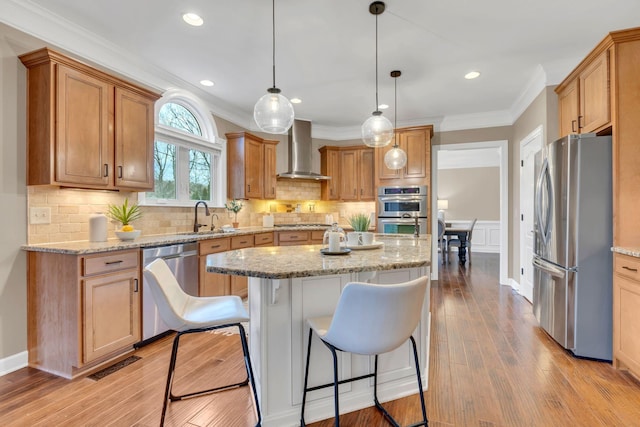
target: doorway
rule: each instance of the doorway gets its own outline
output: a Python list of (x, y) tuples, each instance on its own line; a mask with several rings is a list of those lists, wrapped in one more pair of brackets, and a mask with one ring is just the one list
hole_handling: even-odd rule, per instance
[[(465, 150), (469, 152), (476, 150), (489, 149), (497, 152), (499, 157), (500, 204), (500, 266), (499, 283), (504, 285), (508, 284), (508, 207), (509, 202), (508, 185), (508, 141), (504, 140), (492, 141), (458, 144), (434, 145), (432, 151), (432, 189), (431, 212), (437, 212), (437, 204), (438, 184), (437, 180), (438, 170), (438, 159), (440, 151), (456, 151)], [(439, 265), (439, 259), (437, 249), (437, 239), (433, 239), (432, 245), (432, 280), (437, 280)], [(437, 235), (437, 215), (431, 215), (431, 219), (432, 235)]]
[(534, 236), (533, 227), (535, 180), (535, 159), (537, 154), (541, 151), (543, 142), (543, 129), (541, 124), (520, 142), (520, 208), (520, 279), (517, 287), (517, 291), (528, 300), (532, 303), (533, 287), (533, 266), (531, 262), (533, 255), (533, 248)]

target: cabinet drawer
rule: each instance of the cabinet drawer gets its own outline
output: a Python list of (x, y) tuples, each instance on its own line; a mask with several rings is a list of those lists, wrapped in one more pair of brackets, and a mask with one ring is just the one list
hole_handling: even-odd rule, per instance
[(254, 243), (254, 236), (252, 235), (248, 235), (244, 236), (237, 236), (231, 237), (231, 249), (238, 249), (250, 247), (253, 247)]
[(269, 232), (267, 233), (263, 233), (255, 234), (254, 236), (254, 240), (255, 246), (265, 246), (271, 244), (273, 244), (273, 237), (274, 239), (273, 233)]
[(221, 238), (217, 239), (213, 239), (202, 241), (200, 241), (198, 246), (199, 250), (199, 255), (206, 255), (230, 250), (230, 238)]
[(138, 250), (131, 251), (116, 252), (108, 254), (103, 254), (95, 256), (88, 256), (83, 258), (82, 267), (83, 265), (83, 276), (107, 273), (132, 268), (137, 268), (139, 256)]
[(640, 258), (637, 258), (625, 255), (619, 254), (615, 254), (614, 259), (614, 271), (618, 274), (630, 278), (634, 280), (640, 281)]
[(309, 233), (306, 231), (291, 231), (287, 232), (279, 232), (279, 242), (300, 242), (300, 244), (306, 243), (309, 239)]
[(315, 231), (311, 231), (311, 239), (312, 243), (322, 243), (324, 236), (325, 231), (323, 230), (313, 230)]

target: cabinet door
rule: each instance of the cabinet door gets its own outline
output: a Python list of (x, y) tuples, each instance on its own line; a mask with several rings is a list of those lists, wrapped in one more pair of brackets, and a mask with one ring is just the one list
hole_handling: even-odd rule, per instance
[(561, 91), (558, 95), (559, 125), (560, 137), (579, 132), (578, 126), (579, 104), (578, 80), (574, 80)]
[(62, 184), (74, 184), (109, 187), (113, 181), (112, 136), (110, 132), (111, 121), (110, 110), (113, 100), (113, 86), (102, 81), (62, 65), (58, 65), (56, 113), (57, 111), (55, 161), (55, 180)]
[(590, 64), (579, 76), (580, 104), (580, 114), (579, 121), (580, 133), (589, 133), (609, 123), (610, 119), (609, 75), (609, 61), (608, 50)]
[(346, 150), (340, 152), (340, 168), (341, 172), (340, 187), (340, 198), (343, 200), (358, 200), (358, 158), (359, 150)]
[(333, 150), (326, 150), (326, 159), (321, 166), (321, 173), (331, 177), (331, 179), (322, 183), (321, 191), (322, 191), (322, 200), (340, 200), (340, 184), (341, 180), (340, 161), (340, 155), (339, 151)]
[(128, 347), (139, 341), (141, 337), (140, 324), (140, 286), (137, 269), (134, 269), (83, 279), (83, 328), (84, 348), (82, 360), (86, 363), (118, 350)]
[(375, 148), (376, 155), (377, 169), (378, 179), (383, 180), (397, 179), (401, 177), (401, 170), (391, 169), (387, 168), (384, 162), (384, 155), (393, 148), (397, 137), (399, 147), (401, 147), (401, 134), (397, 131), (391, 144), (385, 147)]
[(230, 294), (230, 279), (228, 275), (216, 273), (210, 273), (206, 271), (206, 256), (199, 256), (199, 269), (200, 273), (199, 284), (199, 296), (222, 296)]
[(274, 144), (264, 143), (264, 199), (276, 199), (276, 186), (277, 182), (276, 169), (276, 145)]
[(153, 155), (154, 133), (154, 102), (131, 91), (120, 88), (115, 88), (115, 185), (120, 188), (149, 191), (153, 189), (154, 180), (153, 169), (154, 162)]
[(248, 278), (243, 276), (239, 276), (232, 275), (230, 278), (230, 282), (231, 294), (238, 296), (242, 298), (247, 298), (248, 294)]
[(640, 305), (640, 283), (622, 276), (614, 275), (614, 282), (613, 309), (613, 320), (614, 360), (614, 365), (618, 367), (622, 364), (630, 369), (636, 374), (640, 374), (640, 312), (638, 308)]
[(401, 135), (401, 147), (405, 152), (407, 156), (407, 164), (402, 170), (404, 178), (424, 178), (428, 176), (430, 161), (430, 149), (427, 149), (427, 145), (428, 137), (426, 129), (417, 129), (404, 132)]
[(358, 174), (359, 200), (364, 201), (368, 201), (375, 200), (376, 196), (375, 191), (375, 154), (374, 149), (370, 148), (360, 150)]
[(245, 194), (247, 198), (254, 198), (261, 199), (263, 196), (264, 170), (264, 151), (263, 144), (250, 138), (245, 137)]

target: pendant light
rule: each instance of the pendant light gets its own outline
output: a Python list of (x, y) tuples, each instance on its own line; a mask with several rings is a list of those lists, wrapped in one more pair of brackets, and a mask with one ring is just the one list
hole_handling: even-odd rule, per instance
[[(397, 137), (396, 139), (393, 148), (386, 153), (384, 157), (384, 162), (387, 168), (394, 170), (401, 169), (406, 165), (407, 161), (406, 153), (398, 146)], [(390, 74), (394, 79), (394, 100), (395, 104), (394, 119), (394, 129), (397, 129), (397, 78), (401, 75), (401, 71), (397, 70), (390, 72)]]
[(273, 83), (273, 87), (267, 89), (267, 93), (258, 100), (254, 108), (254, 119), (258, 127), (264, 132), (274, 134), (282, 134), (287, 133), (294, 120), (294, 110), (292, 104), (287, 98), (280, 94), (281, 90), (276, 87), (275, 72), (275, 0), (272, 0), (272, 37)]
[(389, 144), (393, 136), (393, 125), (386, 117), (382, 116), (382, 112), (379, 111), (378, 94), (378, 16), (385, 11), (385, 3), (381, 1), (376, 1), (370, 4), (369, 9), (370, 13), (376, 16), (376, 104), (376, 108), (371, 117), (364, 122), (361, 128), (362, 139), (367, 146), (372, 147), (383, 147)]

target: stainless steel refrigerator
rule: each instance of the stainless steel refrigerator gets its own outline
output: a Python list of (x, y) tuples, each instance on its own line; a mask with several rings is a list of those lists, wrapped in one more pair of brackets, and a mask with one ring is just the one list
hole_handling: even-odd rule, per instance
[(533, 307), (534, 313), (542, 328), (561, 345), (578, 356), (606, 360), (612, 359), (612, 192), (611, 137), (586, 134), (568, 136), (546, 144), (542, 153), (543, 157), (537, 172), (534, 208), (534, 276)]

